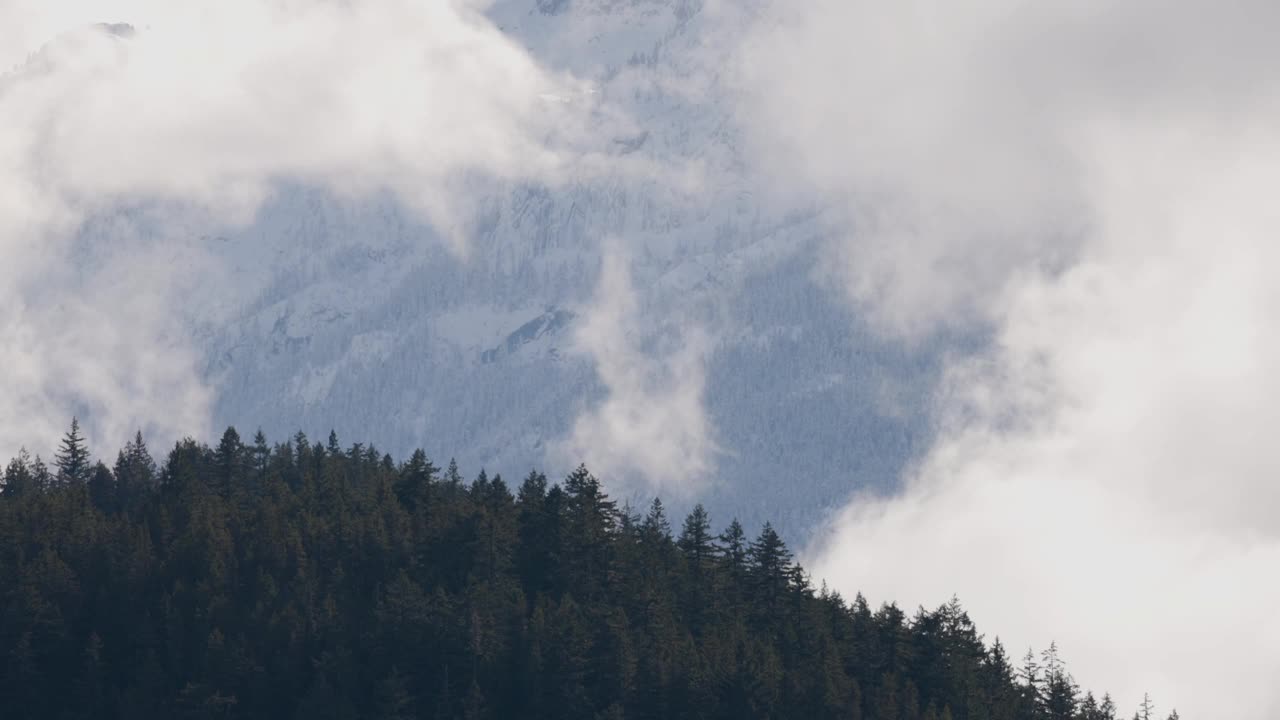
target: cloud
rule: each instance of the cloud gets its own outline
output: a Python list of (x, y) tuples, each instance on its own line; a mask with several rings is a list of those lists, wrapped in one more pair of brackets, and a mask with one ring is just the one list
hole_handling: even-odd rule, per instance
[[(426, 215), (463, 252), (471, 189), (486, 180), (556, 183), (568, 162), (592, 163), (586, 122), (599, 114), (576, 79), (547, 72), (485, 19), (477, 2), (290, 0), (54, 2), (14, 1), (0, 9), (0, 67), (16, 69), (0, 78), (0, 300), (6, 312), (0, 324), (0, 452), (12, 452), (19, 444), (48, 443), (73, 412), (90, 411), (90, 436), (107, 446), (122, 441), (121, 429), (150, 425), (172, 434), (206, 433), (209, 397), (176, 309), (182, 290), (172, 268), (156, 258), (173, 258), (164, 233), (247, 222), (278, 181), (318, 185), (345, 196), (387, 190)], [(96, 237), (83, 231), (83, 222), (149, 208), (159, 233), (117, 228)], [(102, 21), (127, 21), (131, 27), (93, 25)]]
[(833, 275), (886, 334), (911, 340), (952, 328), (988, 328), (993, 339), (985, 351), (954, 361), (934, 409), (939, 435), (893, 497), (855, 497), (806, 556), (819, 577), (879, 599), (931, 605), (957, 592), (983, 626), (1015, 647), (1057, 641), (1084, 686), (1112, 689), (1129, 706), (1145, 691), (1187, 715), (1266, 719), (1280, 713), (1279, 669), (1280, 523), (1270, 511), (1280, 499), (1280, 458), (1266, 434), (1277, 422), (1280, 299), (1269, 271), (1280, 261), (1280, 217), (1271, 194), (1280, 177), (1280, 82), (1269, 70), (1280, 57), (1266, 30), (1280, 21), (1280, 8), (1269, 2), (1079, 3), (1062, 6), (994, 0), (884, 4), (819, 0), (772, 6), (744, 42), (740, 67), (741, 117), (781, 183), (800, 183), (838, 207), (852, 228), (832, 243)]
[(619, 242), (606, 245), (596, 296), (575, 336), (575, 351), (591, 358), (608, 395), (596, 406), (579, 415), (568, 437), (552, 449), (552, 455), (571, 463), (583, 462), (615, 488), (686, 499), (705, 489), (718, 451), (713, 426), (703, 406), (707, 357), (711, 349), (709, 336), (695, 324), (681, 321), (673, 332), (655, 331), (645, 320), (630, 275), (629, 260)]

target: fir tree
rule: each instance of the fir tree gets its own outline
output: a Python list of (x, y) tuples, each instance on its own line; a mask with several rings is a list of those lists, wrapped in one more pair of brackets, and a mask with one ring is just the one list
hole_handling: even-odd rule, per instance
[(17, 497), (41, 491), (37, 486), (30, 467), (30, 459), (24, 447), (16, 457), (9, 462), (5, 470), (3, 486), (0, 490), (0, 494)]
[(677, 544), (684, 555), (691, 569), (697, 572), (704, 572), (710, 562), (714, 558), (715, 548), (709, 517), (702, 505), (697, 503), (684, 522)]
[(139, 430), (118, 454), (113, 473), (116, 480), (118, 502), (121, 509), (127, 512), (136, 512), (156, 483), (157, 469)]
[(1118, 710), (1116, 705), (1109, 693), (1104, 694), (1103, 700), (1099, 708), (1099, 720), (1117, 720), (1118, 716)]
[(766, 612), (773, 613), (781, 610), (783, 597), (790, 585), (792, 566), (791, 555), (780, 537), (768, 522), (766, 523), (759, 536), (750, 546), (747, 553), (750, 563), (749, 575), (753, 593), (764, 600)]
[(1143, 699), (1135, 716), (1143, 720), (1152, 720), (1155, 716), (1155, 709), (1154, 704), (1151, 699), (1149, 693), (1144, 693)]
[(55, 464), (58, 469), (57, 480), (63, 484), (81, 485), (88, 482), (92, 469), (89, 452), (85, 440), (81, 434), (78, 419), (73, 417), (70, 428), (63, 438), (58, 451), (55, 456)]

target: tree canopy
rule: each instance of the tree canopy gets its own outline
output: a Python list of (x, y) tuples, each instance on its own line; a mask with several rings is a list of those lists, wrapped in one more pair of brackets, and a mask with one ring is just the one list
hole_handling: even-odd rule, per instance
[[(691, 718), (833, 718), (879, 720), (1116, 720), (1115, 703), (1080, 691), (1053, 646), (1015, 671), (1001, 642), (981, 637), (957, 600), (909, 614), (891, 603), (873, 611), (866, 600), (815, 588), (771, 526), (751, 540), (735, 520), (717, 535), (705, 510), (696, 507), (675, 533), (659, 499), (641, 515), (618, 506), (583, 466), (556, 485), (533, 471), (513, 491), (502, 478), (481, 472), (468, 484), (451, 461), (443, 473), (421, 450), (399, 464), (370, 445), (342, 447), (333, 433), (322, 445), (303, 436), (270, 446), (260, 432), (249, 445), (231, 428), (213, 448), (189, 439), (176, 444), (158, 466), (139, 433), (118, 454), (113, 467), (94, 462), (75, 422), (57, 454), (56, 473), (24, 452), (7, 464), (0, 493), (0, 707), (5, 718)], [(1144, 699), (1140, 717), (1153, 717), (1150, 699)]]

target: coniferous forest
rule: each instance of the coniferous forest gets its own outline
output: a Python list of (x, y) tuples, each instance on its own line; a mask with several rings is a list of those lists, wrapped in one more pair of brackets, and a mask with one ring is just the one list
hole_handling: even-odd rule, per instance
[[(658, 499), (640, 513), (618, 506), (584, 467), (555, 484), (535, 471), (513, 485), (484, 473), (467, 482), (452, 463), (440, 469), (420, 450), (401, 463), (365, 444), (313, 443), (303, 435), (272, 446), (260, 433), (247, 444), (230, 428), (215, 447), (183, 440), (157, 463), (139, 434), (108, 465), (93, 458), (74, 422), (51, 465), (23, 454), (6, 465), (0, 497), (0, 718), (328, 718), (386, 720), (401, 718), (830, 718), (878, 720), (1113, 720), (1119, 714), (1112, 700), (1079, 689), (1053, 648), (1013, 659), (998, 641), (985, 641), (956, 600), (910, 613), (815, 588), (770, 526), (751, 539), (736, 521), (716, 529), (701, 507), (673, 526)], [(1134, 717), (1155, 718), (1147, 699)]]

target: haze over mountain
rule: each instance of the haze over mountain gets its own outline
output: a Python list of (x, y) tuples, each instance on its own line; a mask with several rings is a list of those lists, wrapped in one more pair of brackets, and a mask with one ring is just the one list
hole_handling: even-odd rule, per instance
[(978, 621), (1016, 647), (1059, 640), (1084, 685), (1113, 688), (1126, 707), (1147, 689), (1194, 715), (1267, 719), (1280, 712), (1271, 677), (1280, 670), (1276, 455), (1265, 431), (1276, 424), (1277, 294), (1266, 270), (1279, 262), (1273, 199), (1280, 109), (1273, 2), (1036, 6), (1002, 0), (884, 6), (857, 0), (456, 0), (448, 2), (42, 2), (19, 0), (0, 8), (0, 138), (0, 454), (47, 449), (76, 413), (96, 447), (116, 447), (141, 427), (155, 448), (226, 426), (375, 442), (400, 458), (421, 445), (434, 460), (518, 478), (536, 465), (554, 476), (585, 461), (616, 497), (642, 502), (658, 492), (679, 512), (700, 500), (719, 518), (770, 519), (833, 587), (930, 607), (957, 592)]
[[(707, 65), (729, 61), (729, 48), (708, 49), (708, 35), (729, 30), (708, 20), (697, 2), (502, 3), (486, 10), (492, 22), (553, 71), (570, 71), (589, 87), (581, 96), (539, 94), (546, 106), (593, 102), (626, 116), (626, 125), (595, 139), (606, 160), (626, 160), (618, 168), (571, 170), (553, 184), (470, 179), (465, 200), (452, 209), (464, 251), (393, 194), (347, 197), (305, 184), (274, 185), (249, 224), (187, 235), (173, 262), (186, 290), (178, 295), (185, 330), (194, 335), (214, 427), (260, 425), (274, 438), (296, 432), (375, 437), (397, 456), (420, 446), (430, 453), (457, 452), (460, 465), (516, 476), (536, 465), (562, 474), (584, 459), (614, 487), (642, 503), (659, 491), (683, 508), (695, 497), (722, 515), (741, 517), (751, 528), (771, 519), (791, 537), (802, 538), (855, 487), (887, 488), (927, 431), (921, 407), (938, 371), (934, 354), (885, 342), (863, 328), (836, 288), (816, 281), (828, 228), (810, 201), (781, 198), (743, 148), (727, 82), (707, 73)], [(88, 247), (117, 242), (119, 233), (172, 233), (171, 226), (113, 208), (93, 216), (78, 241)], [(615, 274), (602, 273), (607, 258), (616, 258)], [(437, 97), (442, 112), (449, 112), (450, 97)], [(687, 178), (675, 186), (665, 174)]]

